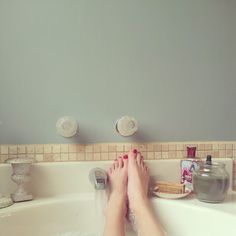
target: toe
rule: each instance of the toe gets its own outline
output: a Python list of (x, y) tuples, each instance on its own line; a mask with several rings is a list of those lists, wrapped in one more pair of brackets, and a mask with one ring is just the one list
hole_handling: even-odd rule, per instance
[(134, 149), (130, 151), (128, 155), (128, 157), (129, 163), (133, 164), (136, 163), (137, 151), (138, 150)]
[(138, 165), (141, 165), (143, 162), (141, 157), (141, 153), (139, 151), (137, 154), (137, 158), (136, 158)]
[(128, 155), (124, 155), (123, 158), (123, 166), (126, 170), (128, 166)]
[(116, 159), (114, 163), (115, 169), (118, 168), (119, 168), (119, 161)]
[(123, 161), (121, 157), (119, 157), (117, 163), (118, 161), (118, 167), (121, 168), (123, 167)]

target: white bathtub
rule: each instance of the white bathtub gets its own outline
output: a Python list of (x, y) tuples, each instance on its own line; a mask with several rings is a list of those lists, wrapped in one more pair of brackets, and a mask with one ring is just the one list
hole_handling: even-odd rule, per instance
[[(3, 236), (91, 236), (101, 236), (103, 220), (101, 216), (100, 212), (96, 212), (95, 199), (94, 194), (88, 194), (75, 194), (35, 200), (30, 202), (19, 203), (0, 211), (0, 235)], [(156, 198), (151, 199), (156, 214), (167, 232), (167, 236), (220, 236), (224, 235), (231, 236), (236, 236), (236, 193), (229, 196), (225, 203), (215, 205), (198, 202), (196, 199), (174, 200), (168, 200)], [(127, 225), (127, 236), (132, 236), (136, 234), (132, 231), (129, 225)]]
[[(95, 201), (95, 191), (88, 179), (88, 173), (91, 168), (98, 167), (106, 169), (110, 166), (111, 162), (103, 162), (86, 162), (82, 163), (78, 162), (62, 163), (42, 163), (34, 164), (32, 170), (32, 180), (29, 186), (29, 190), (35, 198), (33, 201), (20, 203), (16, 203), (8, 208), (0, 209), (0, 236), (97, 236), (101, 235), (103, 224), (104, 223), (101, 211), (97, 209), (99, 201)], [(235, 193), (228, 196), (225, 202), (221, 204), (212, 204), (202, 203), (193, 198), (178, 200), (168, 200), (156, 198), (151, 199), (156, 214), (159, 218), (163, 226), (166, 230), (168, 236), (236, 236), (236, 195)], [(179, 160), (167, 160), (165, 161), (147, 161), (152, 175), (157, 179), (178, 182), (180, 179)], [(11, 166), (6, 164), (0, 164), (0, 189), (2, 193), (7, 195), (11, 193), (15, 190), (16, 186), (11, 180)], [(227, 159), (223, 159), (230, 174), (232, 179), (232, 160)], [(127, 224), (127, 236), (131, 236), (135, 235)]]

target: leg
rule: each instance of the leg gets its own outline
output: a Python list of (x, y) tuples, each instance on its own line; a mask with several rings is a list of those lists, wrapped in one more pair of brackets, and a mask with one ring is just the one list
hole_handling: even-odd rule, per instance
[(110, 190), (111, 190), (107, 207), (105, 215), (106, 219), (104, 234), (104, 236), (124, 236), (125, 234), (125, 216), (127, 209), (126, 210), (127, 189), (127, 185), (128, 175), (127, 171), (128, 165), (128, 161), (126, 157), (124, 159), (120, 158), (114, 162), (110, 169), (109, 168), (108, 174), (110, 185)]
[(135, 218), (137, 222), (138, 231), (140, 236), (164, 236), (164, 233), (153, 212), (149, 201), (147, 196), (148, 188), (149, 177), (148, 170), (146, 166), (143, 161), (143, 159), (140, 154), (135, 149), (129, 153), (128, 164), (128, 195), (130, 206), (135, 215)]

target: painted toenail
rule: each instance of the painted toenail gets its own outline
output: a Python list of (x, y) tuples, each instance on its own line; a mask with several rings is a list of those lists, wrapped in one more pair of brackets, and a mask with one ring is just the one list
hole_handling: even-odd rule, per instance
[(128, 155), (124, 155), (123, 157), (124, 159), (128, 159)]
[(135, 150), (134, 148), (133, 153), (136, 154), (137, 152), (136, 148)]

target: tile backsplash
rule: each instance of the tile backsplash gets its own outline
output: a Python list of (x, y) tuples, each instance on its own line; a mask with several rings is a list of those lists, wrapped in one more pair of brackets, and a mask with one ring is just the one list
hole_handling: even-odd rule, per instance
[(234, 160), (234, 178), (233, 182), (234, 190), (236, 190), (236, 141), (233, 142), (172, 142), (150, 143), (107, 143), (85, 144), (42, 144), (20, 145), (0, 145), (0, 163), (4, 163), (5, 159), (12, 158), (25, 157), (32, 158), (37, 162), (49, 162), (72, 161), (100, 161), (113, 160), (127, 152), (132, 148), (136, 148), (141, 151), (144, 158), (148, 160), (169, 159), (181, 159), (186, 158), (186, 146), (197, 146), (197, 151), (196, 156), (200, 158), (204, 158), (209, 154), (213, 156), (213, 158), (230, 158)]

